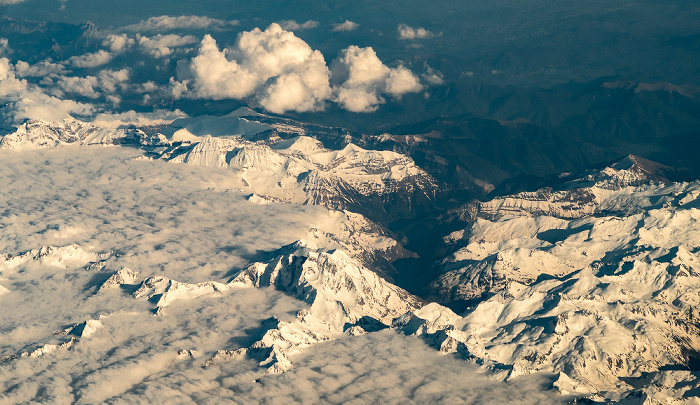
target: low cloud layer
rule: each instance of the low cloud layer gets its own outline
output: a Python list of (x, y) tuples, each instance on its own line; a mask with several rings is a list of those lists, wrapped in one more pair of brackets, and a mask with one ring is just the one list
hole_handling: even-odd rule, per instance
[(384, 95), (399, 97), (404, 94), (421, 91), (422, 87), (418, 78), (406, 67), (389, 68), (381, 62), (372, 48), (361, 48), (352, 46), (342, 51), (329, 70), (322, 54), (294, 35), (277, 24), (272, 24), (265, 30), (256, 29), (240, 34), (233, 48), (220, 50), (215, 40), (208, 34), (201, 43), (197, 56), (192, 59), (178, 81), (174, 81), (171, 85), (174, 97), (186, 97), (220, 99), (252, 99), (269, 111), (277, 113), (288, 111), (315, 111), (323, 109), (327, 101), (334, 101), (344, 108), (354, 112), (372, 112), (385, 101)]
[(321, 207), (279, 204), (261, 205), (251, 203), (244, 195), (232, 191), (236, 186), (229, 171), (131, 158), (142, 155), (135, 149), (115, 147), (70, 148), (21, 152), (1, 151), (0, 180), (0, 203), (9, 214), (1, 216), (0, 253), (18, 253), (45, 245), (64, 246), (75, 243), (97, 252), (116, 251), (100, 268), (41, 265), (27, 265), (22, 271), (3, 275), (2, 284), (11, 290), (0, 298), (5, 317), (0, 336), (0, 357), (37, 347), (60, 338), (52, 334), (78, 322), (97, 318), (102, 326), (89, 336), (81, 338), (68, 350), (60, 349), (38, 358), (26, 357), (0, 363), (0, 403), (94, 403), (107, 401), (161, 403), (248, 403), (391, 402), (501, 404), (504, 396), (520, 404), (548, 404), (565, 401), (547, 388), (551, 381), (541, 375), (519, 378), (507, 383), (490, 380), (474, 365), (449, 355), (445, 356), (416, 337), (401, 335), (391, 330), (340, 339), (310, 348), (298, 356), (293, 369), (283, 375), (266, 375), (256, 362), (246, 359), (202, 368), (202, 364), (219, 349), (244, 347), (261, 338), (261, 322), (273, 315), (288, 323), (305, 304), (278, 291), (263, 289), (239, 289), (171, 304), (162, 316), (152, 315), (153, 304), (119, 289), (95, 292), (96, 281), (125, 265), (139, 273), (139, 279), (157, 274), (191, 283), (225, 278), (227, 273), (246, 264), (261, 251), (271, 250), (305, 235), (309, 226), (322, 227), (333, 214)]

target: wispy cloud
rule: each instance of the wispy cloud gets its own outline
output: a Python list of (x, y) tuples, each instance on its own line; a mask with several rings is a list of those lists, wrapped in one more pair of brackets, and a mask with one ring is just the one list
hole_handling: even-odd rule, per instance
[(332, 25), (332, 31), (341, 32), (347, 32), (352, 31), (358, 28), (359, 24), (356, 23), (349, 20), (347, 20), (342, 23), (337, 23)]
[(137, 32), (146, 31), (170, 31), (178, 29), (193, 30), (195, 29), (200, 30), (208, 29), (209, 30), (223, 30), (238, 25), (240, 21), (234, 20), (227, 21), (203, 16), (196, 16), (192, 15), (184, 16), (172, 16), (164, 15), (157, 17), (152, 17), (135, 24), (129, 25), (122, 28), (125, 30)]
[(399, 24), (398, 29), (398, 38), (402, 40), (410, 40), (430, 38), (435, 36), (435, 34), (421, 27), (415, 28), (409, 26), (405, 24)]

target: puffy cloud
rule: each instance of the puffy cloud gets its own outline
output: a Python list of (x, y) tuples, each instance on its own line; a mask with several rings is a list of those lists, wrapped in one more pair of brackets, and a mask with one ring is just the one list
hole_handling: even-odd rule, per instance
[(194, 77), (195, 94), (201, 98), (210, 98), (215, 99), (234, 98), (238, 99), (249, 96), (253, 93), (259, 84), (257, 75), (261, 72), (251, 72), (234, 60), (228, 60), (225, 51), (220, 51), (215, 41), (210, 35), (206, 35), (200, 45), (198, 56), (193, 59), (190, 65), (191, 72)]
[(240, 24), (238, 20), (225, 21), (204, 16), (170, 16), (165, 15), (157, 17), (152, 17), (135, 24), (124, 27), (124, 29), (137, 32), (142, 31), (168, 31), (178, 29), (201, 29), (220, 30)]
[(352, 31), (358, 28), (359, 24), (356, 23), (349, 20), (344, 21), (346, 22), (341, 23), (333, 24), (332, 29), (332, 31), (341, 32), (347, 32)]
[[(96, 90), (100, 89), (107, 93), (113, 93), (119, 90), (125, 90), (126, 84), (129, 78), (130, 72), (127, 68), (119, 70), (114, 70), (106, 69), (99, 72), (97, 76), (75, 77), (63, 76), (59, 76), (56, 81), (58, 88), (63, 91), (80, 95), (86, 97), (95, 99), (100, 97), (101, 93)], [(113, 103), (115, 101), (114, 96), (110, 96)]]
[(344, 108), (356, 112), (371, 112), (384, 102), (383, 94), (399, 99), (403, 94), (420, 91), (422, 87), (417, 76), (403, 66), (391, 68), (383, 64), (372, 48), (348, 47), (333, 63), (330, 72), (325, 62), (323, 55), (291, 32), (283, 29), (279, 24), (272, 24), (265, 30), (256, 29), (239, 34), (236, 43), (232, 48), (220, 50), (215, 40), (207, 34), (200, 44), (197, 56), (190, 61), (178, 64), (178, 81), (171, 79), (170, 91), (174, 98), (246, 99), (257, 102), (261, 106), (271, 112), (280, 113), (287, 111), (314, 111), (323, 109), (328, 100), (337, 102)]
[(152, 56), (158, 58), (169, 55), (173, 52), (171, 48), (174, 47), (178, 47), (199, 42), (194, 36), (188, 35), (182, 36), (174, 34), (163, 35), (159, 34), (152, 37), (138, 36), (139, 47)]
[(0, 6), (5, 5), (9, 5), (18, 4), (23, 2), (27, 0), (0, 0)]
[(33, 65), (23, 61), (18, 61), (15, 65), (15, 72), (18, 77), (42, 77), (54, 74), (64, 74), (68, 72), (63, 64), (57, 63), (53, 63), (51, 59), (46, 59), (48, 60), (41, 61)]
[(63, 100), (46, 94), (37, 86), (28, 84), (26, 80), (17, 79), (12, 66), (7, 58), (0, 58), (0, 100), (7, 105), (3, 109), (3, 116), (10, 121), (16, 123), (28, 118), (54, 120), (58, 121), (69, 117), (73, 114), (86, 115), (92, 113), (94, 109), (93, 105), (67, 100)]
[(410, 40), (430, 38), (436, 36), (433, 33), (421, 27), (417, 28), (413, 28), (405, 24), (399, 24), (398, 29), (398, 35), (399, 39), (406, 40)]
[(400, 97), (402, 94), (419, 92), (422, 88), (419, 79), (408, 69), (403, 66), (400, 66), (391, 70), (389, 76), (386, 80), (386, 84), (385, 91), (389, 94), (395, 97)]
[(73, 93), (90, 98), (96, 98), (101, 97), (99, 93), (95, 91), (95, 87), (98, 87), (98, 83), (97, 78), (93, 76), (81, 77), (67, 77), (65, 76), (58, 79), (56, 83), (62, 90), (69, 93)]
[(120, 52), (126, 49), (135, 44), (135, 39), (131, 38), (126, 34), (111, 34), (104, 40), (102, 45), (109, 47), (112, 52)]
[(99, 51), (78, 56), (74, 56), (68, 59), (68, 62), (72, 64), (72, 66), (79, 68), (90, 68), (100, 66), (106, 64), (112, 60), (113, 56), (110, 52), (103, 50), (99, 50)]
[(0, 97), (5, 97), (17, 94), (26, 91), (28, 85), (26, 81), (17, 79), (12, 66), (7, 58), (0, 58)]
[(417, 92), (422, 89), (419, 79), (409, 70), (402, 66), (392, 69), (383, 64), (371, 47), (363, 48), (351, 46), (341, 53), (340, 57), (332, 63), (333, 81), (338, 84), (335, 90), (335, 101), (350, 111), (357, 112), (370, 112), (376, 110), (379, 104), (386, 102), (380, 93), (388, 94), (394, 97), (399, 97), (406, 93)]
[[(284, 30), (277, 24), (272, 24), (264, 31), (257, 29), (239, 34), (234, 48), (220, 51), (214, 39), (208, 35), (201, 41), (198, 56), (193, 59), (189, 66), (195, 96), (201, 98), (223, 99), (228, 98), (240, 99), (255, 96), (263, 107), (271, 111), (279, 113), (290, 110), (303, 111), (313, 111), (323, 107), (323, 103), (331, 94), (329, 83), (329, 72), (322, 54), (316, 50), (312, 50), (306, 43), (291, 32)], [(181, 84), (175, 87), (173, 91), (181, 94)]]
[(130, 74), (130, 70), (126, 68), (119, 70), (112, 70), (106, 69), (102, 71), (98, 74), (99, 83), (101, 88), (108, 92), (112, 93), (117, 91), (117, 86), (119, 86), (121, 90), (124, 90), (125, 84), (129, 79)]
[(318, 27), (319, 21), (309, 20), (301, 24), (296, 22), (295, 20), (285, 20), (278, 23), (283, 29), (291, 31), (297, 31), (301, 30), (312, 29)]
[(4, 56), (10, 54), (12, 51), (9, 46), (9, 42), (7, 38), (0, 38), (0, 56)]
[(444, 76), (441, 72), (430, 67), (426, 62), (425, 67), (425, 71), (422, 76), (425, 81), (433, 85), (440, 85), (444, 84)]

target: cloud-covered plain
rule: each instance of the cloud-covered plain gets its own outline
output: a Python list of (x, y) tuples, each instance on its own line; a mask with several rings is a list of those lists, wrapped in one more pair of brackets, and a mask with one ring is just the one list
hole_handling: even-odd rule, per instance
[(356, 23), (349, 20), (347, 20), (342, 23), (337, 23), (332, 25), (332, 31), (339, 32), (347, 32), (352, 31), (358, 28), (359, 24)]
[(545, 392), (549, 379), (538, 376), (519, 378), (507, 383), (487, 379), (474, 365), (436, 351), (420, 339), (387, 330), (358, 337), (346, 337), (311, 348), (296, 359), (294, 368), (283, 375), (265, 375), (255, 361), (245, 359), (202, 368), (203, 362), (221, 348), (245, 347), (260, 338), (262, 320), (275, 316), (288, 323), (305, 304), (277, 291), (262, 289), (240, 289), (174, 303), (158, 318), (151, 313), (152, 304), (119, 289), (95, 292), (96, 283), (123, 265), (139, 272), (139, 279), (158, 274), (190, 283), (224, 278), (232, 270), (242, 267), (258, 254), (305, 236), (309, 226), (320, 226), (331, 213), (320, 206), (259, 205), (249, 202), (244, 195), (231, 190), (237, 186), (229, 171), (131, 158), (142, 155), (135, 149), (113, 147), (69, 148), (20, 152), (0, 151), (0, 203), (8, 213), (0, 218), (0, 253), (18, 253), (45, 245), (64, 246), (75, 243), (96, 252), (117, 251), (100, 269), (70, 266), (30, 265), (11, 275), (3, 274), (3, 284), (11, 290), (0, 297), (4, 315), (0, 338), (1, 356), (35, 348), (58, 338), (53, 333), (82, 320), (99, 318), (102, 327), (88, 337), (80, 338), (70, 350), (56, 350), (38, 358), (24, 357), (0, 364), (0, 403), (96, 403), (104, 401), (162, 403), (349, 402), (368, 403), (399, 402), (500, 404), (505, 394), (515, 402), (528, 404), (565, 402), (553, 392)]
[(398, 38), (402, 40), (410, 40), (430, 38), (435, 36), (435, 34), (421, 27), (415, 28), (409, 26), (405, 24), (399, 24), (398, 29)]
[(327, 101), (337, 102), (340, 106), (354, 112), (372, 112), (385, 101), (383, 94), (397, 98), (404, 94), (421, 91), (422, 86), (418, 77), (405, 67), (390, 68), (382, 63), (372, 49), (352, 46), (344, 50), (329, 70), (323, 55), (305, 42), (277, 24), (272, 24), (265, 30), (256, 29), (239, 34), (236, 43), (232, 48), (220, 50), (215, 40), (207, 34), (201, 43), (197, 55), (182, 70), (178, 81), (171, 81), (171, 90), (174, 97), (186, 97), (220, 99), (251, 99), (267, 110), (276, 113), (288, 111), (317, 111), (323, 109)]
[(212, 30), (221, 30), (240, 24), (237, 20), (226, 21), (204, 16), (196, 16), (192, 15), (186, 16), (172, 16), (165, 15), (157, 17), (151, 17), (136, 24), (128, 25), (122, 29), (135, 32), (150, 31), (170, 31), (179, 29), (190, 30), (201, 30), (205, 29)]

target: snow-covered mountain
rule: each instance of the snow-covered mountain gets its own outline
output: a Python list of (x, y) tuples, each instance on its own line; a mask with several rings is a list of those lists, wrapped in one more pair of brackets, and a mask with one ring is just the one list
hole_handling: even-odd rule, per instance
[(205, 166), (230, 168), (238, 174), (247, 189), (262, 197), (272, 200), (303, 204), (323, 205), (333, 209), (348, 210), (377, 218), (400, 215), (433, 203), (439, 187), (436, 181), (406, 156), (394, 152), (366, 150), (350, 143), (340, 150), (327, 149), (316, 139), (304, 136), (278, 141), (270, 145), (266, 142), (254, 142), (238, 137), (208, 137), (177, 143), (159, 153), (158, 157), (173, 162)]
[(15, 132), (6, 135), (0, 139), (0, 149), (7, 149), (14, 150), (50, 148), (68, 144), (89, 145), (112, 145), (130, 142), (145, 136), (142, 131), (134, 129), (113, 129), (100, 127), (92, 124), (76, 120), (67, 120), (63, 122), (53, 122), (41, 120), (29, 120), (19, 126)]
[(177, 301), (230, 292), (243, 288), (258, 288), (273, 287), (300, 300), (303, 304), (293, 322), (284, 322), (275, 318), (263, 322), (262, 337), (251, 346), (229, 350), (220, 350), (204, 366), (246, 355), (259, 359), (260, 365), (266, 367), (270, 373), (279, 373), (291, 368), (290, 356), (315, 343), (333, 339), (346, 333), (352, 336), (389, 327), (396, 316), (415, 310), (422, 305), (421, 300), (388, 282), (341, 250), (330, 250), (318, 247), (310, 241), (300, 240), (291, 245), (281, 248), (275, 257), (265, 262), (258, 262), (241, 271), (226, 283), (212, 281), (196, 283), (186, 283), (173, 280), (165, 276), (152, 276), (136, 283), (134, 271), (127, 269), (120, 269), (101, 285), (99, 291), (117, 286), (132, 287), (134, 298), (151, 301), (155, 306), (154, 311), (155, 315), (167, 315), (166, 307)]
[(507, 214), (536, 216), (545, 215), (561, 218), (579, 218), (587, 216), (609, 213), (619, 215), (636, 213), (641, 208), (651, 204), (658, 204), (657, 200), (667, 191), (658, 191), (660, 186), (671, 182), (663, 175), (672, 169), (633, 155), (628, 156), (608, 166), (583, 173), (564, 173), (550, 186), (531, 192), (524, 192), (497, 198), (485, 203), (480, 204), (480, 216), (489, 219), (497, 219)]
[[(540, 192), (544, 197), (536, 200), (533, 193), (523, 193), (484, 203), (485, 213), (468, 228), (450, 235), (445, 239), (463, 245), (443, 263), (445, 271), (430, 286), (432, 296), (442, 302), (471, 301), (471, 307), (465, 314), (429, 333), (435, 344), (445, 350), (457, 350), (468, 358), (477, 359), (508, 378), (540, 371), (557, 373), (556, 386), (563, 393), (585, 394), (594, 399), (649, 398), (664, 398), (663, 389), (644, 388), (644, 392), (633, 390), (654, 379), (659, 387), (668, 386), (670, 378), (689, 378), (684, 374), (664, 373), (664, 369), (696, 369), (700, 355), (700, 327), (697, 310), (700, 295), (700, 183), (672, 183), (651, 178), (632, 164), (627, 167), (608, 167), (583, 179), (567, 182), (568, 190)], [(433, 322), (429, 316), (418, 313), (404, 319), (400, 326), (412, 333)], [(580, 201), (573, 196), (591, 196)]]
[[(598, 400), (659, 401), (691, 395), (696, 390), (700, 348), (700, 182), (674, 183), (663, 175), (667, 169), (631, 155), (602, 169), (560, 176), (547, 188), (495, 198), (469, 211), (471, 225), (444, 238), (452, 253), (440, 264), (444, 270), (428, 288), (431, 304), (390, 283), (393, 260), (413, 256), (375, 218), (411, 217), (417, 206), (434, 203), (439, 184), (409, 158), (396, 152), (368, 150), (349, 142), (329, 150), (310, 128), (263, 117), (250, 118), (250, 110), (224, 116), (179, 120), (159, 132), (107, 129), (75, 121), (60, 123), (29, 121), (0, 141), (3, 148), (21, 150), (69, 145), (131, 144), (160, 160), (226, 170), (196, 169), (207, 181), (213, 173), (229, 182), (222, 198), (237, 198), (235, 209), (267, 208), (269, 204), (291, 203), (331, 207), (296, 207), (320, 211), (289, 240), (305, 238), (277, 250), (253, 251), (233, 266), (211, 268), (206, 254), (189, 261), (193, 245), (179, 253), (170, 237), (183, 229), (177, 209), (168, 219), (174, 226), (151, 233), (151, 226), (125, 232), (123, 238), (138, 238), (137, 244), (108, 245), (120, 253), (95, 253), (83, 243), (41, 247), (45, 236), (30, 235), (36, 248), (17, 255), (0, 254), (0, 295), (18, 300), (34, 276), (49, 286), (54, 278), (62, 280), (62, 291), (72, 293), (74, 313), (52, 334), (37, 325), (18, 344), (9, 338), (1, 361), (18, 365), (24, 359), (84, 350), (104, 331), (134, 317), (154, 318), (164, 337), (187, 309), (195, 306), (216, 318), (229, 316), (226, 301), (245, 291), (271, 291), (290, 301), (282, 312), (263, 316), (244, 341), (219, 336), (182, 340), (164, 356), (183, 367), (194, 364), (216, 370), (237, 357), (251, 358), (272, 374), (291, 370), (295, 355), (322, 341), (338, 340), (392, 327), (404, 334), (422, 336), (441, 353), (454, 353), (509, 381), (534, 372), (555, 375), (554, 385), (561, 393)], [(140, 268), (125, 245), (153, 250), (151, 263)], [(132, 151), (128, 161), (136, 166), (185, 167), (144, 159), (143, 151)], [(174, 270), (167, 268), (171, 254), (183, 254), (187, 263)], [(455, 308), (466, 302), (469, 309), (459, 314), (439, 303)], [(227, 257), (225, 242), (216, 254)], [(201, 236), (193, 244), (207, 244)], [(117, 317), (117, 308), (128, 308)], [(190, 314), (189, 323), (200, 315)]]
[[(661, 212), (669, 213), (692, 212), (700, 195), (700, 184), (663, 182), (641, 170), (630, 156), (614, 165), (565, 183), (562, 187), (565, 191), (540, 190), (534, 193), (521, 193), (482, 203), (478, 217), (470, 226), (445, 237), (446, 241), (461, 247), (443, 262), (443, 274), (430, 286), (433, 295), (445, 302), (478, 298), (485, 293), (497, 291), (511, 281), (529, 284), (543, 275), (561, 277), (583, 268), (612, 254), (646, 244), (655, 231), (642, 225), (646, 219)], [(693, 241), (683, 239), (684, 232), (664, 230), (677, 234), (682, 238), (668, 240), (668, 248)], [(544, 197), (538, 200), (532, 199), (537, 195)], [(679, 222), (670, 226), (683, 226)]]

